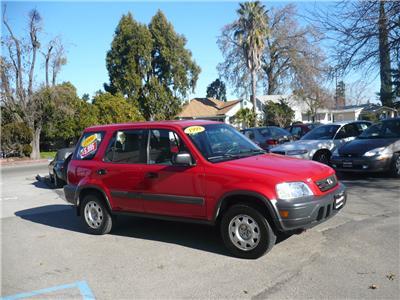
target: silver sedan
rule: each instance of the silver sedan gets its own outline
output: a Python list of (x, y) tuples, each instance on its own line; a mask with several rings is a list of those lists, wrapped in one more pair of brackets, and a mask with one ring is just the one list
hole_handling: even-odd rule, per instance
[(314, 160), (322, 163), (329, 164), (330, 158), (333, 152), (334, 151), (346, 143), (352, 140), (360, 134), (371, 125), (371, 122), (365, 121), (351, 121), (349, 122), (339, 122), (323, 125), (313, 129), (305, 135), (299, 140), (294, 142), (286, 143), (272, 149), (271, 152), (277, 154), (285, 155), (298, 158)]

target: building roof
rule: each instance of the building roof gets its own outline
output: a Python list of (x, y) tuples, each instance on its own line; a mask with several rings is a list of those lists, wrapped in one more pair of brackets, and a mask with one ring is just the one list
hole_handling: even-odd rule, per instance
[(239, 100), (234, 100), (225, 102), (218, 100), (214, 98), (194, 98), (188, 103), (184, 106), (181, 112), (177, 117), (184, 118), (191, 118), (212, 117), (223, 116), (238, 103), (241, 101)]

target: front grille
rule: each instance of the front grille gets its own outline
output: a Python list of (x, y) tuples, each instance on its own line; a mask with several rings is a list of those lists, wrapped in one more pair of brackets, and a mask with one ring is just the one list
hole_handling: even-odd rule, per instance
[(337, 185), (337, 179), (335, 175), (332, 175), (324, 179), (320, 180), (319, 180), (315, 182), (321, 191), (324, 192), (329, 190)]
[(283, 151), (272, 151), (273, 154), (276, 154), (285, 155), (285, 152)]

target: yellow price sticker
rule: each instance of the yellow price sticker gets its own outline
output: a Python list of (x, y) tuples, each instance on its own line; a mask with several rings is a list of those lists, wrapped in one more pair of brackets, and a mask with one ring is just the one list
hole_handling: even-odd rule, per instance
[(201, 126), (189, 126), (191, 127), (187, 127), (184, 131), (186, 134), (191, 135), (192, 135), (205, 131), (205, 128)]
[(97, 137), (96, 138), (96, 134), (93, 134), (82, 141), (81, 144), (82, 147), (86, 147), (96, 141)]

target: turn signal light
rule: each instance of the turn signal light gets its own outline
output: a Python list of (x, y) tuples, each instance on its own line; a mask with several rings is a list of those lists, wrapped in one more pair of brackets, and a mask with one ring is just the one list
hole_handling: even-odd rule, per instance
[(281, 217), (284, 218), (288, 218), (289, 212), (286, 210), (280, 210), (279, 212)]

